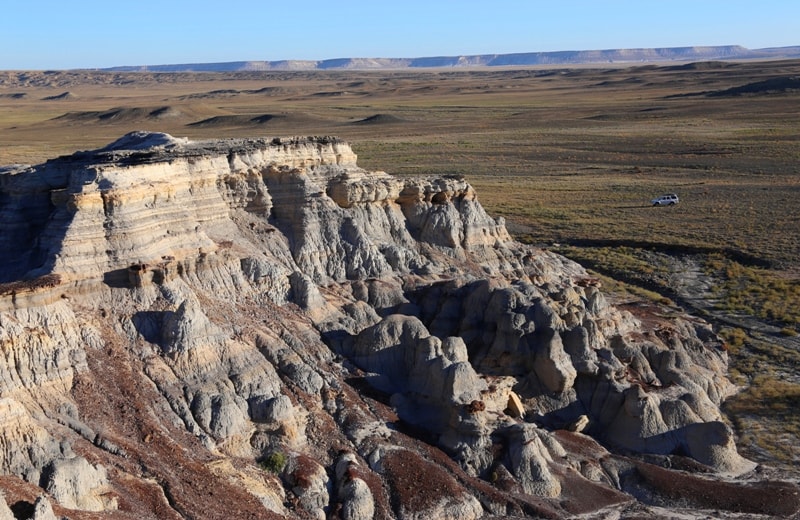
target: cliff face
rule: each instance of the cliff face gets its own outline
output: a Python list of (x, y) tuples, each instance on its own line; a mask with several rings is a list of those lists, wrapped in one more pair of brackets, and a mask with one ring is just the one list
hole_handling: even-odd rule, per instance
[[(686, 507), (726, 508), (707, 495), (676, 494), (671, 484), (690, 490), (701, 477), (656, 466), (703, 469), (709, 486), (717, 475), (738, 476), (753, 469), (737, 452), (718, 406), (734, 389), (726, 378), (726, 353), (708, 325), (692, 318), (668, 318), (643, 303), (614, 308), (581, 267), (563, 258), (512, 242), (502, 222), (487, 215), (464, 179), (403, 179), (360, 169), (349, 145), (334, 138), (190, 142), (162, 134), (133, 133), (100, 150), (81, 152), (32, 167), (8, 167), (0, 174), (0, 266), (0, 473), (6, 501), (17, 512), (49, 507), (74, 519), (95, 510), (117, 518), (339, 517), (344, 518), (476, 518), (507, 515), (559, 517), (613, 507), (623, 512), (677, 499)], [(718, 481), (731, 494), (752, 494), (752, 484)], [(768, 506), (780, 514), (798, 509), (796, 496)], [(792, 485), (759, 483), (791, 496)], [(750, 502), (734, 510), (759, 512)]]

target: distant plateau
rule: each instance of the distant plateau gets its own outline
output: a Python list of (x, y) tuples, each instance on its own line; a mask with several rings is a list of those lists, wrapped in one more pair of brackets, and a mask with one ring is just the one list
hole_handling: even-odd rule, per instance
[(688, 61), (774, 59), (785, 59), (800, 58), (800, 46), (754, 49), (749, 49), (736, 45), (721, 46), (698, 46), (659, 48), (615, 49), (518, 53), (402, 58), (342, 58), (319, 60), (235, 61), (231, 62), (121, 66), (102, 69), (107, 71), (194, 72), (220, 72), (286, 70), (369, 70), (423, 68), (527, 66), (540, 65), (562, 65)]

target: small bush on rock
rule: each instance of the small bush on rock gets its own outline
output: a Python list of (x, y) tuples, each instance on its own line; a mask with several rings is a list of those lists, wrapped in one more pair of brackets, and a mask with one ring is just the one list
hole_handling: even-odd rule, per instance
[(286, 455), (279, 451), (274, 451), (260, 461), (260, 466), (266, 471), (276, 474), (281, 473), (286, 465), (287, 461)]

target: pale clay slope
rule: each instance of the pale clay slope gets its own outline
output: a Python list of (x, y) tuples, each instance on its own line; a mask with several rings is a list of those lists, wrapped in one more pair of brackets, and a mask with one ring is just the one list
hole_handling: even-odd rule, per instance
[[(636, 465), (601, 448), (589, 436), (622, 453), (681, 454), (719, 475), (742, 475), (754, 466), (739, 456), (718, 407), (735, 390), (726, 377), (727, 357), (707, 323), (689, 319), (637, 318), (610, 305), (581, 267), (561, 257), (512, 242), (502, 220), (489, 217), (464, 179), (401, 179), (359, 168), (350, 146), (334, 137), (193, 142), (164, 134), (134, 133), (94, 152), (83, 152), (35, 166), (8, 168), (0, 175), (1, 201), (0, 265), (5, 266), (0, 311), (0, 471), (40, 487), (55, 505), (72, 510), (114, 511), (123, 499), (136, 503), (125, 481), (152, 486), (127, 463), (133, 457), (173, 488), (182, 477), (146, 462), (147, 442), (188, 432), (216, 462), (207, 473), (251, 494), (266, 514), (319, 517), (336, 510), (342, 518), (479, 518), (484, 515), (531, 514), (531, 507), (571, 515), (632, 502), (624, 484)], [(125, 421), (93, 414), (92, 389), (107, 378), (134, 377), (153, 402), (138, 403), (134, 419), (160, 433), (140, 438), (123, 432)], [(404, 422), (418, 428), (461, 467), (460, 481), (444, 470), (430, 486), (448, 486), (447, 495), (404, 494), (404, 483), (435, 476), (429, 469), (398, 465), (398, 454), (427, 461), (426, 448), (394, 430), (387, 403)], [(288, 457), (279, 480), (222, 462), (233, 456), (252, 461), (278, 452)], [(386, 399), (383, 405), (358, 396), (351, 385), (360, 378)], [(575, 483), (605, 494), (593, 504), (583, 504), (573, 497)], [(112, 349), (131, 371), (95, 361)], [(525, 496), (553, 500), (523, 506)]]

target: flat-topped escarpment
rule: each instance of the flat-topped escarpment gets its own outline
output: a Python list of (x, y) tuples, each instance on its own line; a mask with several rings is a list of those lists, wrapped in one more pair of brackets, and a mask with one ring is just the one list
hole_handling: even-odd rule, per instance
[[(1, 281), (36, 278), (55, 273), (65, 282), (100, 278), (135, 264), (153, 265), (211, 253), (233, 241), (242, 248), (250, 247), (230, 213), (239, 209), (285, 230), (296, 260), (314, 277), (342, 279), (355, 273), (333, 256), (345, 246), (339, 230), (343, 213), (337, 205), (359, 212), (351, 206), (366, 202), (394, 204), (395, 220), (388, 213), (377, 223), (374, 215), (361, 215), (383, 229), (382, 244), (373, 244), (358, 270), (367, 276), (376, 276), (389, 269), (390, 259), (374, 249), (400, 247), (411, 239), (403, 227), (399, 197), (407, 199), (406, 208), (438, 193), (449, 197), (467, 184), (441, 183), (427, 186), (361, 170), (349, 145), (334, 138), (246, 139), (192, 142), (161, 134), (133, 133), (99, 150), (75, 153), (37, 166), (5, 171), (0, 178), (5, 200), (1, 210), (7, 227), (0, 237), (0, 260), (6, 267)], [(467, 222), (452, 233), (473, 233), (476, 223)], [(450, 243), (462, 237), (432, 237)], [(343, 192), (344, 186), (355, 186), (355, 191)], [(420, 229), (427, 226), (419, 221), (414, 225)]]
[[(658, 514), (651, 506), (679, 507), (685, 515), (713, 508), (718, 515), (749, 513), (791, 515), (800, 510), (798, 488), (791, 483), (760, 481), (752, 463), (740, 457), (719, 406), (736, 390), (727, 378), (727, 353), (707, 322), (639, 302), (616, 308), (582, 267), (562, 257), (514, 242), (502, 221), (486, 214), (469, 182), (457, 176), (400, 178), (360, 168), (349, 145), (332, 137), (195, 141), (142, 132), (127, 135), (103, 148), (54, 159), (40, 165), (7, 167), (0, 171), (0, 403), (0, 481), (8, 505), (50, 508), (57, 514), (82, 519), (82, 511), (104, 511), (113, 517), (402, 518), (562, 517), (607, 511)], [(765, 492), (782, 498), (768, 504), (757, 498)], [(729, 505), (716, 497), (736, 496)]]

